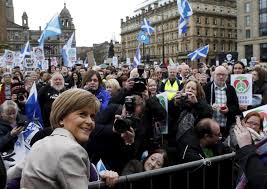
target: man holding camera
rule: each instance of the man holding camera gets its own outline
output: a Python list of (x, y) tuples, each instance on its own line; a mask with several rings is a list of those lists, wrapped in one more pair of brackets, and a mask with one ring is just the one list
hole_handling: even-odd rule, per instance
[(140, 125), (142, 116), (144, 112), (145, 102), (141, 97), (137, 95), (127, 96), (125, 99), (125, 103), (123, 106), (121, 114), (115, 116), (115, 120), (113, 124), (100, 124), (96, 122), (96, 126), (87, 144), (86, 149), (90, 155), (93, 162), (96, 163), (101, 158), (108, 170), (109, 169), (116, 170), (117, 172), (121, 172), (126, 163), (130, 160), (136, 157), (135, 155), (141, 151), (141, 146), (143, 143), (142, 133), (144, 132)]

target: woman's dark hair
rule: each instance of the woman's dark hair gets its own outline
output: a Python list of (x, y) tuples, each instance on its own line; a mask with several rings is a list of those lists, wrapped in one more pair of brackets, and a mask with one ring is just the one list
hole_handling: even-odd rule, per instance
[(243, 62), (239, 61), (235, 62), (233, 66), (233, 71), (235, 66), (235, 65), (240, 64), (242, 66), (243, 70), (242, 74), (243, 73), (244, 74), (246, 70), (246, 68)]
[(99, 88), (102, 84), (102, 80), (100, 75), (97, 71), (93, 70), (88, 70), (90, 71), (87, 71), (83, 78), (82, 83), (82, 87), (84, 87), (88, 81), (90, 81), (93, 76), (96, 75), (98, 79), (99, 84)]
[(153, 150), (149, 152), (148, 156), (143, 160), (143, 166), (144, 164), (149, 157), (153, 154), (158, 153), (163, 155), (163, 163), (162, 167), (167, 167), (169, 163), (169, 162), (168, 158), (167, 153), (164, 149), (160, 148)]
[(258, 67), (256, 67), (252, 70), (258, 73), (259, 80), (258, 81), (260, 88), (265, 81), (266, 79), (266, 72), (263, 68), (256, 66)]
[(80, 87), (82, 82), (82, 78), (81, 74), (77, 71), (73, 71), (70, 78), (70, 85), (71, 87), (74, 86), (75, 82), (74, 84), (74, 80), (73, 76), (75, 73), (78, 77), (78, 80), (76, 84), (78, 88)]

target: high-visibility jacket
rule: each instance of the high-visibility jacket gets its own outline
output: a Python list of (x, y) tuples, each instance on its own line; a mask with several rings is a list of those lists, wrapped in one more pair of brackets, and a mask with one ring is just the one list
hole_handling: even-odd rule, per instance
[(170, 81), (171, 80), (167, 80), (167, 82), (165, 84), (164, 91), (168, 93), (168, 98), (169, 102), (176, 94), (178, 90), (179, 92), (179, 84), (177, 80), (175, 80), (175, 81), (172, 85)]

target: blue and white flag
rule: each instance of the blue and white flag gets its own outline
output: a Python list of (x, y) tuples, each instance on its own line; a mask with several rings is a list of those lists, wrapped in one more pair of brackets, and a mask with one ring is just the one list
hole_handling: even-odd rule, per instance
[(179, 25), (178, 28), (180, 36), (181, 34), (186, 32), (187, 30), (187, 24), (190, 17), (191, 16), (193, 15), (193, 12), (191, 7), (188, 1), (186, 0), (177, 0), (178, 11), (180, 15)]
[(187, 55), (191, 60), (192, 61), (199, 59), (203, 57), (207, 57), (209, 50), (209, 45), (205, 45), (207, 46), (202, 47)]
[(141, 64), (141, 55), (139, 45), (138, 46), (136, 52), (136, 54), (134, 58), (132, 67), (135, 68), (140, 64)]
[(97, 164), (96, 167), (98, 172), (101, 177), (106, 170), (107, 170), (104, 164), (101, 159), (100, 159)]
[(63, 47), (63, 49), (67, 49), (72, 47), (73, 40), (74, 36), (74, 32), (73, 32), (70, 38), (69, 38), (67, 42)]
[(151, 26), (149, 21), (148, 20), (147, 21), (145, 17), (144, 20), (141, 26), (141, 30), (148, 33), (150, 35), (156, 30)]
[(38, 40), (40, 46), (43, 46), (44, 45), (44, 41), (49, 37), (53, 37), (61, 34), (61, 30), (60, 26), (59, 17), (58, 15), (55, 15), (50, 21), (45, 28), (42, 33), (39, 39)]
[(37, 121), (38, 122), (43, 126), (43, 123), (41, 111), (38, 101), (37, 96), (37, 92), (36, 83), (34, 82), (31, 88), (30, 93), (25, 105), (25, 111), (26, 115), (30, 121), (35, 122)]
[(179, 35), (180, 35), (187, 32), (187, 27), (188, 19), (183, 19), (185, 18), (180, 17), (178, 27), (178, 31)]
[(21, 51), (21, 56), (22, 60), (21, 60), (22, 62), (25, 57), (26, 56), (31, 56), (31, 48), (28, 40), (26, 44), (25, 45), (25, 46)]
[(141, 31), (138, 33), (137, 40), (141, 43), (147, 44), (146, 45), (150, 43), (150, 39), (148, 35), (143, 31)]

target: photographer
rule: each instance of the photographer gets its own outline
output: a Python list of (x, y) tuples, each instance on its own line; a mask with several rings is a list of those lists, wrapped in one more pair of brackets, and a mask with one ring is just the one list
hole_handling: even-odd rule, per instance
[(12, 91), (12, 101), (14, 101), (18, 106), (19, 110), (21, 114), (25, 114), (25, 105), (28, 97), (28, 93), (25, 89), (24, 85), (22, 84), (16, 83), (18, 84), (13, 84)]
[[(175, 97), (170, 101), (169, 105), (170, 131), (170, 142), (174, 142), (173, 139), (175, 138), (177, 142), (183, 134), (188, 130), (193, 127), (198, 121), (204, 118), (212, 118), (212, 110), (210, 105), (206, 102), (205, 98), (205, 94), (199, 82), (195, 80), (188, 80), (185, 84), (183, 91), (177, 93)], [(176, 137), (174, 136), (176, 133)]]
[(143, 117), (145, 108), (145, 101), (139, 96), (135, 95), (133, 96), (127, 96), (122, 111), (121, 115), (116, 115), (114, 124), (106, 123), (108, 124), (102, 124), (96, 123), (96, 127), (92, 134), (92, 136), (88, 142), (86, 149), (89, 153), (93, 162), (97, 162), (101, 158), (104, 163), (107, 167), (117, 171), (117, 172), (121, 172), (123, 168), (129, 160), (133, 159), (140, 158), (143, 151), (147, 148), (146, 131), (147, 127), (144, 123)]

